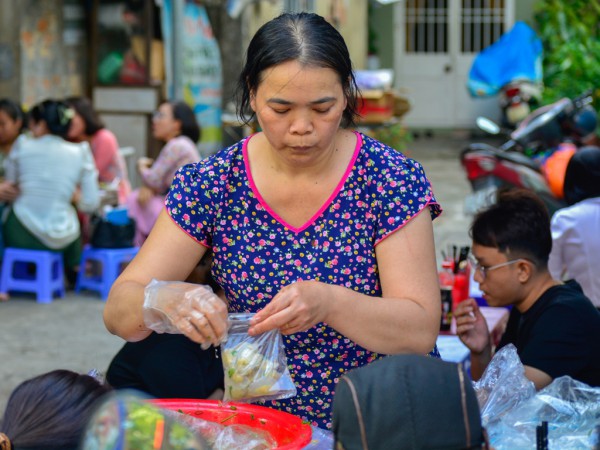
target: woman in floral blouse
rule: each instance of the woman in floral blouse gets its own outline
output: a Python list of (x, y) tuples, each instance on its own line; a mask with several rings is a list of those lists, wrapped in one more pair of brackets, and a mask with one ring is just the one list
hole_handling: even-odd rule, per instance
[(295, 397), (266, 404), (301, 417), (312, 425), (328, 429), (331, 425), (331, 405), (336, 382), (347, 370), (364, 365), (389, 353), (427, 353), (434, 349), (440, 321), (440, 296), (435, 260), (432, 220), (441, 212), (421, 165), (397, 151), (360, 133), (347, 129), (356, 117), (357, 91), (347, 48), (341, 35), (318, 14), (284, 14), (262, 26), (250, 43), (245, 67), (240, 77), (241, 113), (250, 109), (263, 130), (201, 162), (179, 169), (166, 200), (166, 206), (144, 247), (115, 284), (105, 308), (105, 323), (110, 331), (129, 340), (139, 340), (150, 334), (143, 317), (144, 287), (153, 279), (183, 281), (208, 248), (214, 250), (213, 275), (227, 297), (227, 307), (214, 296), (203, 295), (195, 302), (175, 300), (179, 307), (171, 309), (170, 322), (192, 340), (218, 345), (226, 330), (226, 312), (256, 312), (249, 333), (254, 335), (278, 328), (283, 335), (289, 369), (298, 390)]

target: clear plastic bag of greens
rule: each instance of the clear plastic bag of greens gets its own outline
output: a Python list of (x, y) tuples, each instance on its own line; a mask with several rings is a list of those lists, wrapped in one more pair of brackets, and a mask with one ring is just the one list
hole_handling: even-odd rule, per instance
[(85, 429), (80, 447), (81, 450), (108, 450), (121, 449), (125, 450), (142, 449), (171, 450), (208, 450), (212, 448), (201, 435), (195, 433), (183, 423), (176, 420), (171, 413), (160, 409), (149, 402), (144, 395), (137, 392), (124, 390), (111, 393), (101, 400)]
[(250, 313), (231, 313), (229, 317), (230, 325), (227, 340), (222, 344), (221, 351), (225, 377), (224, 383), (225, 387), (224, 401), (253, 402), (281, 399), (295, 396), (297, 392), (287, 366), (287, 361), (282, 337), (278, 329), (272, 330), (257, 336), (249, 336), (248, 332), (250, 321), (254, 314)]

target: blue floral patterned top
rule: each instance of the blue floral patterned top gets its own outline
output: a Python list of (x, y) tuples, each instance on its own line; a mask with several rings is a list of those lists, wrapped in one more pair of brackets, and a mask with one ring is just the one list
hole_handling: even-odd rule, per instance
[[(282, 287), (299, 280), (314, 280), (343, 286), (369, 296), (382, 296), (374, 247), (430, 205), (432, 219), (442, 213), (420, 164), (397, 151), (363, 134), (357, 133), (357, 144), (353, 156), (342, 179), (328, 200), (308, 222), (299, 228), (286, 224), (263, 200), (254, 183), (248, 166), (247, 149), (249, 137), (205, 160), (182, 167), (175, 176), (166, 204), (168, 212), (174, 221), (195, 240), (214, 251), (212, 274), (229, 299), (230, 312), (256, 312), (263, 308)], [(330, 429), (333, 392), (338, 378), (348, 370), (359, 367), (384, 356), (366, 350), (322, 322), (308, 331), (284, 337), (289, 368), (298, 390), (297, 397), (273, 402), (269, 405), (301, 417), (312, 425)]]

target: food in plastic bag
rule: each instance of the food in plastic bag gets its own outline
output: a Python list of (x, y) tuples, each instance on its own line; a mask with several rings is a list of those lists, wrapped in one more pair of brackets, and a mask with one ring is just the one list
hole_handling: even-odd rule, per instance
[(252, 402), (288, 398), (296, 395), (296, 388), (291, 378), (287, 365), (282, 337), (278, 330), (272, 330), (257, 336), (248, 336), (249, 321), (254, 315), (250, 313), (234, 313), (229, 315), (230, 324), (228, 338), (222, 345), (221, 351), (225, 377), (225, 388), (224, 401), (231, 401)]

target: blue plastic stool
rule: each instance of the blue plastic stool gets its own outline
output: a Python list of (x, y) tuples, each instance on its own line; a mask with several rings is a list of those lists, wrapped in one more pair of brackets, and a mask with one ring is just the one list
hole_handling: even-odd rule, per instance
[[(88, 245), (83, 249), (80, 266), (80, 270), (77, 278), (75, 291), (79, 292), (82, 288), (99, 292), (102, 300), (106, 300), (112, 285), (120, 273), (122, 264), (130, 261), (139, 252), (139, 247), (133, 247), (113, 249), (105, 248), (96, 248)], [(101, 270), (99, 274), (88, 274), (86, 268), (89, 261), (94, 261), (101, 264)]]
[[(37, 303), (51, 303), (56, 292), (60, 298), (65, 297), (64, 272), (62, 254), (50, 251), (25, 249), (10, 247), (6, 247), (4, 254), (0, 279), (0, 292), (6, 294), (10, 291), (35, 292)], [(29, 264), (35, 264), (35, 273), (30, 273), (28, 269)]]

